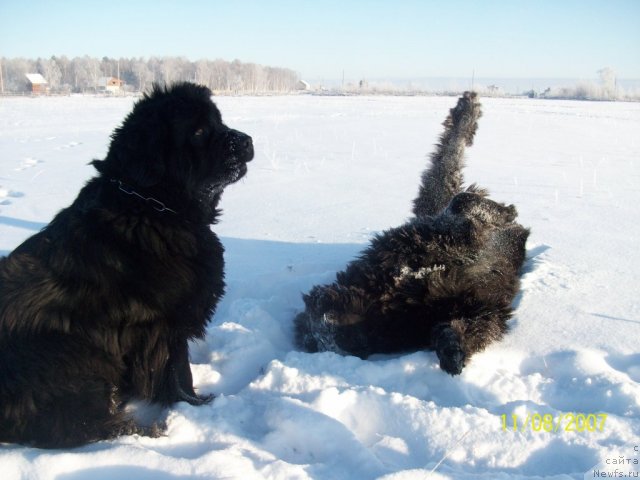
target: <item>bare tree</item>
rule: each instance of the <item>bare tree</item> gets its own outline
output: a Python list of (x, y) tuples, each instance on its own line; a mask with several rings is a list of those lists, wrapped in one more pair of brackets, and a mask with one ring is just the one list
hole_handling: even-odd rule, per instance
[(614, 70), (610, 67), (606, 67), (601, 69), (597, 72), (599, 76), (602, 86), (603, 92), (603, 97), (606, 99), (616, 99), (616, 75)]
[(218, 59), (213, 62), (213, 89), (220, 91), (227, 92), (231, 90), (232, 76), (229, 63), (219, 59)]
[(212, 89), (213, 87), (213, 70), (211, 62), (207, 60), (202, 59), (197, 62), (195, 68), (195, 82), (206, 86)]
[(37, 68), (39, 73), (41, 73), (47, 81), (51, 90), (55, 91), (58, 90), (62, 76), (62, 73), (54, 57), (50, 59), (38, 59), (37, 64), (38, 62)]
[(52, 57), (56, 62), (60, 70), (61, 74), (60, 85), (59, 87), (61, 91), (69, 92), (71, 89), (72, 77), (71, 73), (72, 67), (72, 63), (70, 59), (64, 55), (60, 57)]
[(133, 75), (137, 82), (137, 91), (145, 91), (150, 84), (154, 81), (153, 71), (149, 68), (148, 64), (141, 59), (138, 61), (132, 62)]

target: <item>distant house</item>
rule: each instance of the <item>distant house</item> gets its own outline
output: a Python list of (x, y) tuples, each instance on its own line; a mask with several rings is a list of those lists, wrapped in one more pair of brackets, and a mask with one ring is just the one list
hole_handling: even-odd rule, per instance
[(35, 73), (33, 74), (27, 74), (25, 75), (28, 81), (28, 86), (31, 93), (36, 94), (40, 94), (47, 93), (48, 89), (48, 83), (44, 77), (40, 74)]
[(311, 87), (309, 83), (303, 80), (299, 80), (296, 86), (296, 89), (300, 91), (307, 91), (311, 90)]
[(120, 94), (123, 90), (124, 82), (116, 77), (102, 77), (98, 79), (96, 91), (109, 94)]

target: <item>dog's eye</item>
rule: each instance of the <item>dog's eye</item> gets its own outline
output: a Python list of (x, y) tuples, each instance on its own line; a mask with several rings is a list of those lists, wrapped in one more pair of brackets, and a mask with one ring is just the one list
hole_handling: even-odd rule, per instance
[(194, 136), (196, 137), (200, 137), (204, 134), (204, 130), (203, 128), (199, 128), (194, 132)]

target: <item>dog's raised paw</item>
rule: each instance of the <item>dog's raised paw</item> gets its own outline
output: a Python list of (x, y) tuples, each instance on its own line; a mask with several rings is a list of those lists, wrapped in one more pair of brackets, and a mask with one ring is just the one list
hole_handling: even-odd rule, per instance
[(440, 360), (440, 365), (441, 369), (453, 376), (454, 375), (458, 375), (461, 373), (464, 366), (465, 354), (461, 349), (457, 348), (446, 349), (443, 353), (437, 352)]

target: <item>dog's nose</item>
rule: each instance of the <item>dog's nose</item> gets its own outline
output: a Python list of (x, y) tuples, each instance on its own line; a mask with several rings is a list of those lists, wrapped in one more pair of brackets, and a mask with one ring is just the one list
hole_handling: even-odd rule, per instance
[(242, 132), (235, 130), (230, 130), (228, 134), (232, 136), (231, 142), (238, 151), (241, 152), (242, 157), (242, 161), (247, 162), (251, 161), (254, 156), (254, 150), (252, 138)]
[(240, 148), (247, 149), (253, 148), (252, 138), (248, 135), (244, 135), (244, 136), (240, 138), (239, 143)]
[(247, 162), (252, 160), (254, 156), (254, 151), (253, 142), (251, 137), (247, 135), (242, 139), (240, 144), (241, 148), (245, 151), (247, 156), (245, 161), (247, 161)]
[(248, 162), (252, 160), (254, 156), (254, 151), (253, 142), (251, 137), (245, 134), (239, 132), (239, 136), (237, 142), (239, 148), (244, 154), (244, 161)]

